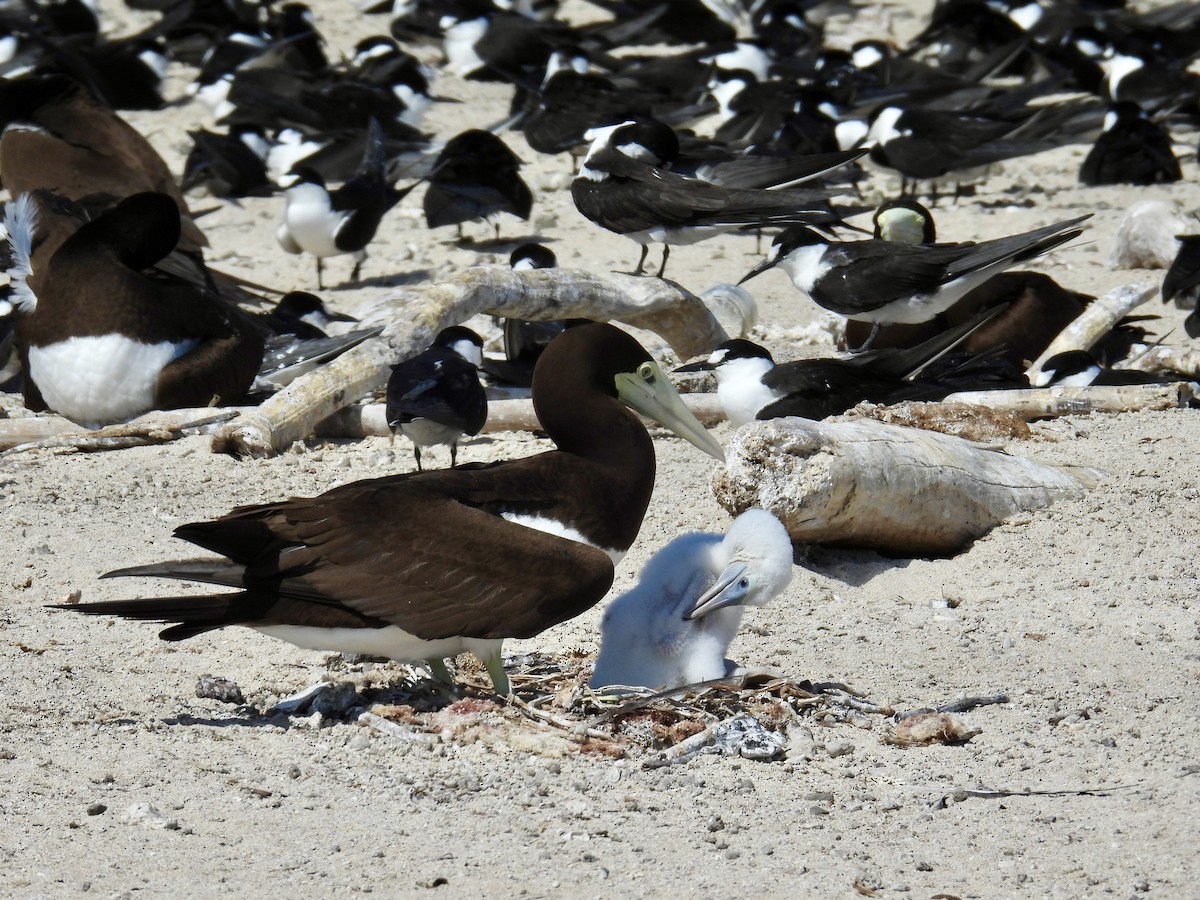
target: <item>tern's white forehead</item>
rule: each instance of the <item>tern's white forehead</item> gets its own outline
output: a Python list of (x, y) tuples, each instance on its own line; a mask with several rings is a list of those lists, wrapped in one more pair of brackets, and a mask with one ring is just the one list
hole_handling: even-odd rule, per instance
[(482, 352), (480, 347), (470, 340), (464, 338), (456, 341), (450, 345), (450, 349), (457, 353), (457, 354), (473, 364), (478, 368), (482, 366)]
[(710, 365), (718, 365), (725, 361), (728, 354), (728, 348), (721, 348), (714, 351), (707, 360)]

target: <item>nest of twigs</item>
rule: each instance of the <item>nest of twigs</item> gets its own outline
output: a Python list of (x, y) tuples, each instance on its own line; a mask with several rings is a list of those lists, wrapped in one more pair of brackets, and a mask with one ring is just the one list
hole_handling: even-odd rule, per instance
[(399, 680), (391, 667), (367, 671), (357, 681), (328, 682), (309, 692), (287, 712), (351, 720), (408, 743), (429, 746), (438, 742), (499, 746), (552, 757), (579, 753), (639, 759), (649, 767), (685, 762), (700, 754), (713, 753), (763, 760), (781, 759), (813, 742), (813, 728), (847, 725), (860, 729), (882, 729), (884, 742), (905, 746), (926, 743), (963, 743), (976, 734), (949, 713), (1007, 700), (1002, 695), (963, 699), (939, 708), (898, 712), (843, 684), (819, 684), (773, 672), (752, 669), (736, 677), (657, 692), (617, 687), (594, 691), (587, 684), (592, 659), (578, 651), (567, 655), (527, 654), (507, 661), (514, 697), (496, 697), (481, 668), (465, 657), (454, 686), (440, 685), (409, 666)]

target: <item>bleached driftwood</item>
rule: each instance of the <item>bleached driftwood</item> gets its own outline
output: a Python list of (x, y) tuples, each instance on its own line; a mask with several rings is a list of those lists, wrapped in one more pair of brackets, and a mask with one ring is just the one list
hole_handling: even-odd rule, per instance
[[(84, 446), (89, 442), (98, 449), (103, 447), (95, 441), (141, 435), (176, 434), (184, 430), (210, 434), (240, 416), (253, 415), (257, 410), (252, 407), (228, 407), (219, 409), (208, 408), (156, 411), (126, 423), (99, 430), (86, 429), (60, 416), (47, 414), (0, 420), (0, 453), (23, 445), (70, 446), (72, 441)], [(386, 406), (382, 403), (364, 403), (345, 407), (316, 425), (312, 433), (325, 438), (357, 439), (369, 436), (387, 436), (391, 433), (386, 422)], [(488, 416), (482, 433), (491, 433), (540, 430), (540, 425), (530, 399), (489, 400)], [(715, 394), (682, 394), (682, 400), (703, 424), (712, 426), (726, 418)]]
[(714, 471), (712, 486), (718, 502), (733, 515), (758, 505), (774, 513), (784, 524), (794, 542), (865, 548), (900, 556), (938, 556), (954, 554), (1015, 512), (1042, 508), (1058, 500), (1078, 497), (1094, 485), (1100, 473), (1092, 469), (1052, 466), (990, 450), (952, 436), (869, 421), (828, 423), (789, 418), (748, 424), (737, 431), (726, 448), (727, 463)]
[[(323, 437), (355, 438), (369, 436), (386, 436), (391, 433), (386, 422), (385, 403), (369, 403), (347, 407), (320, 423), (316, 429), (316, 434)], [(532, 401), (527, 399), (509, 399), (505, 400), (490, 400), (488, 404), (488, 416), (481, 433), (490, 433), (539, 430), (541, 426), (534, 411)], [(715, 395), (709, 394), (682, 394), (683, 401), (704, 425), (712, 425), (724, 420), (725, 416)]]
[(73, 448), (83, 450), (105, 450), (167, 442), (188, 433), (199, 433), (210, 431), (236, 417), (239, 410), (231, 408), (200, 408), (152, 412), (127, 422), (96, 429), (88, 429), (60, 416), (49, 414), (0, 419), (0, 455), (34, 449)]
[(291, 384), (258, 407), (213, 435), (213, 450), (256, 456), (271, 455), (312, 433), (318, 423), (385, 382), (390, 365), (425, 348), (440, 329), (482, 313), (535, 320), (580, 317), (618, 321), (660, 334), (682, 359), (710, 350), (727, 336), (716, 319), (697, 297), (672, 282), (655, 278), (597, 274), (571, 269), (549, 269), (514, 272), (505, 267), (491, 266), (467, 269), (438, 284), (385, 299), (363, 321), (364, 326), (385, 325), (384, 337), (367, 341), (330, 363)]
[(1075, 387), (1054, 387), (1014, 390), (967, 392), (952, 394), (943, 399), (945, 403), (960, 403), (986, 407), (1013, 413), (1029, 421), (1036, 419), (1097, 412), (1110, 413), (1175, 409), (1187, 406), (1196, 396), (1189, 382), (1171, 384)]
[(1195, 379), (1200, 379), (1200, 351), (1159, 345), (1136, 348), (1127, 359), (1119, 361), (1113, 367), (1117, 369), (1132, 369), (1154, 373), (1169, 372), (1176, 372)]
[(1149, 282), (1137, 284), (1127, 284), (1116, 288), (1094, 301), (1056, 337), (1042, 354), (1026, 371), (1030, 378), (1041, 371), (1042, 364), (1056, 354), (1072, 350), (1088, 350), (1121, 319), (1156, 293), (1159, 285)]

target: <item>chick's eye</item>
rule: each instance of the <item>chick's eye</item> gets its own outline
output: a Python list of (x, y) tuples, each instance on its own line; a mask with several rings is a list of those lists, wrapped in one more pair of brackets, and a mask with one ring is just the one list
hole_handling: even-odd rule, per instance
[(656, 379), (656, 375), (653, 365), (647, 362), (640, 365), (637, 371), (638, 376), (647, 383), (653, 384)]
[(742, 588), (749, 588), (750, 584), (750, 581), (748, 577), (743, 577), (739, 582), (739, 586)]

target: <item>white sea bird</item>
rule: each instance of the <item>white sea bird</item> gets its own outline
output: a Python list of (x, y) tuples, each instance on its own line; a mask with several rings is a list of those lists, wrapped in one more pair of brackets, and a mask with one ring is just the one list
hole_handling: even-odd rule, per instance
[(763, 606), (787, 587), (792, 575), (792, 544), (784, 526), (770, 513), (756, 507), (736, 517), (727, 534), (693, 533), (680, 536), (665, 546), (643, 568), (636, 586), (609, 604), (602, 621), (601, 647), (590, 683), (593, 687), (617, 685), (663, 689), (723, 677), (737, 668), (725, 655), (740, 625), (745, 606)]

